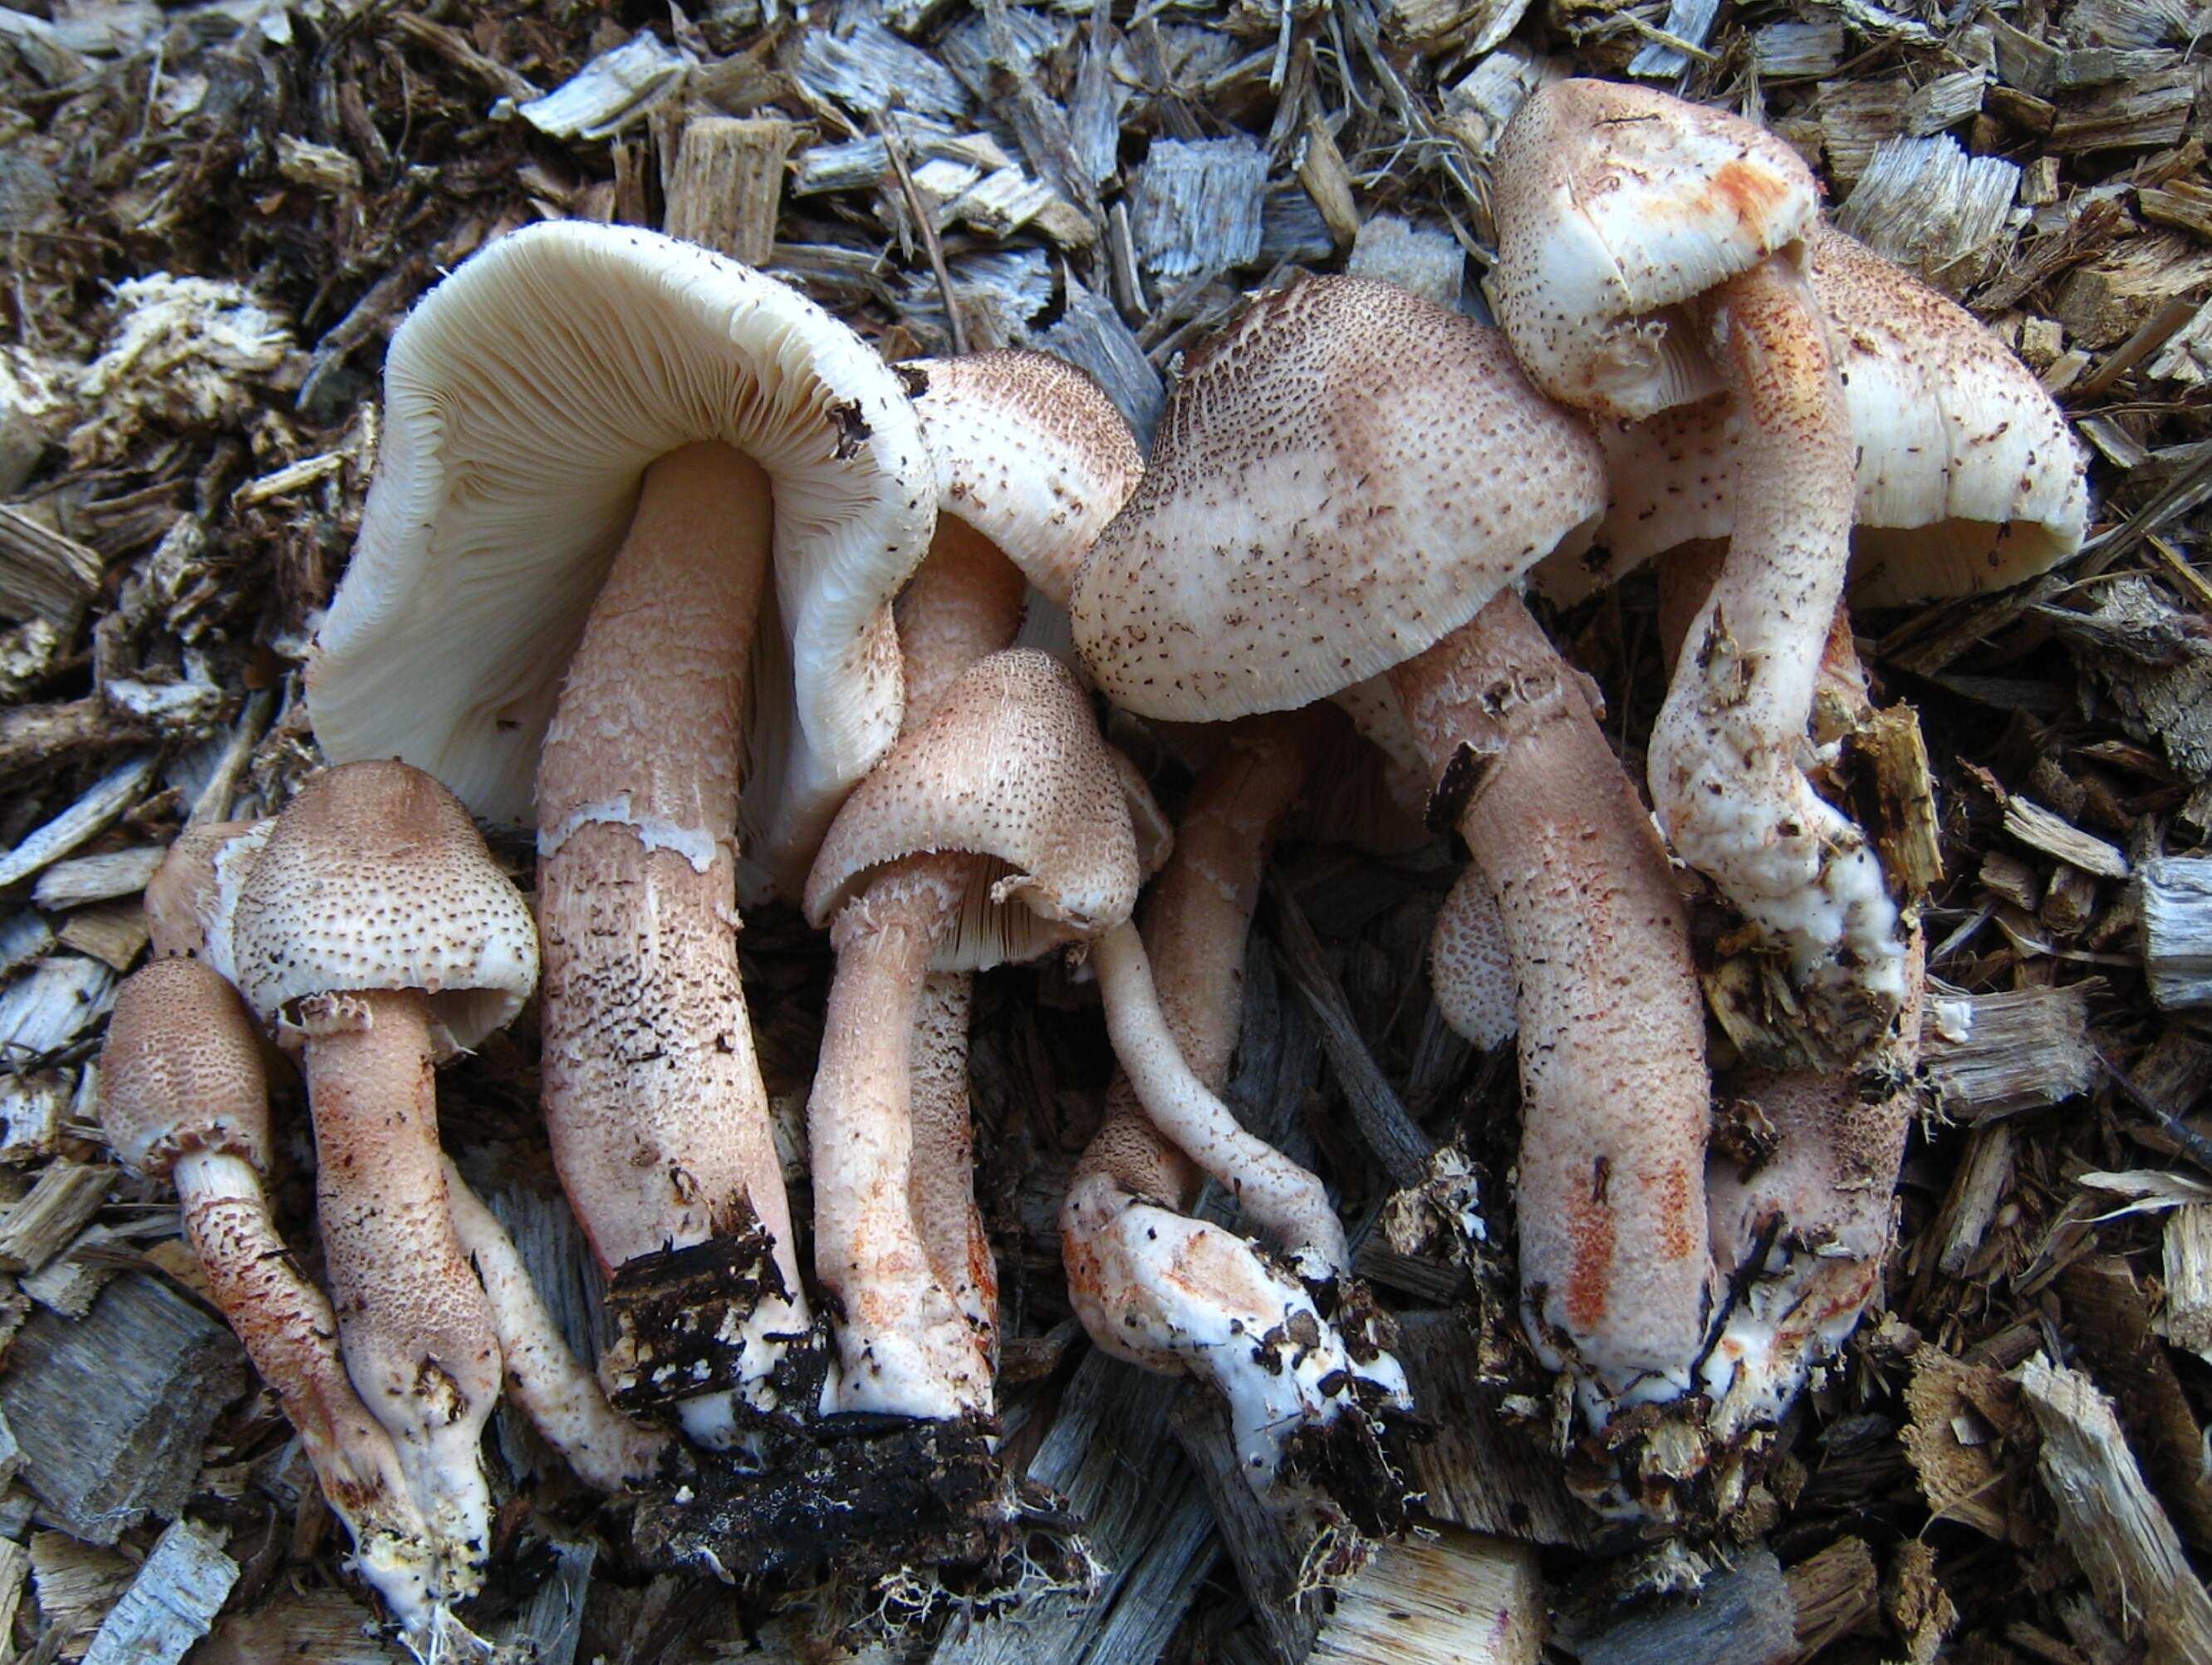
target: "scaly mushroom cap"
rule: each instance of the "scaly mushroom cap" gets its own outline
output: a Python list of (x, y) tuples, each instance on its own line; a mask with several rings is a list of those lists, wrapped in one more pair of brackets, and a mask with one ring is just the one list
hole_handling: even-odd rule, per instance
[(1057, 943), (1094, 935), (1129, 918), (1141, 880), (1138, 848), (1122, 777), (1072, 673), (1051, 655), (1014, 648), (981, 659), (951, 686), (935, 713), (855, 789), (834, 822), (806, 884), (805, 911), (810, 923), (823, 927), (863, 889), (872, 869), (915, 854), (964, 851), (979, 858), (962, 918), (938, 950), (937, 969), (976, 969), (1035, 957)]
[(1547, 401), (1526, 379), (1498, 333), (1383, 283), (1320, 276), (1260, 299), (1200, 353), (1170, 398), (1147, 471), (1132, 499), (1101, 536), (1078, 580), (1072, 615), (1084, 665), (1116, 704), (1148, 717), (1211, 721), (1308, 704), (1409, 659), (1471, 618), (1493, 595), (1556, 547), (1576, 547), (1604, 506), (1602, 462), (1583, 422)]
[[(2084, 457), (2053, 399), (2002, 342), (1960, 307), (1843, 234), (1821, 225), (1812, 236), (1813, 284), (1838, 368), (1856, 448), (1852, 603), (1881, 607), (2001, 589), (2046, 571), (2079, 549), (2088, 516)], [(1632, 422), (1600, 423), (1613, 495), (1594, 548), (1583, 557), (1544, 562), (1537, 580), (1548, 596), (1570, 605), (1656, 555), (1696, 539), (1727, 539), (1734, 529), (1741, 420), (1724, 394)]]
[(226, 979), (236, 977), (231, 936), (236, 898), (259, 848), (275, 825), (273, 817), (251, 821), (210, 823), (187, 828), (173, 843), (144, 892), (143, 905), (152, 950), (159, 957), (185, 956), (200, 958)]
[(1553, 397), (1601, 415), (1635, 420), (1712, 392), (1720, 385), (1693, 326), (1667, 312), (1810, 235), (1818, 213), (1818, 188), (1802, 160), (1776, 136), (1723, 111), (1691, 105), (1641, 86), (1570, 79), (1540, 88), (1522, 105), (1501, 137), (1492, 171), (1500, 256), (1488, 283), (1498, 319), (1533, 380)]
[(754, 458), (774, 482), (776, 629), (760, 630), (745, 809), (746, 848), (775, 871), (800, 872), (834, 805), (896, 735), (902, 685), (888, 603), (925, 551), (934, 518), (931, 466), (913, 410), (895, 375), (853, 331), (784, 285), (708, 251), (632, 228), (565, 222), (532, 226), (498, 239), (424, 297), (395, 335), (385, 366), (385, 431), (357, 546), (310, 662), (308, 699), (318, 738), (333, 761), (398, 756), (433, 772), (489, 822), (528, 823), (538, 757), (564, 671), (634, 508), (647, 465), (689, 442), (723, 441)]
[(1842, 233), (1821, 227), (1813, 242), (1814, 289), (1827, 316), (1858, 450), (1853, 603), (1877, 607), (2000, 589), (2047, 570), (2080, 548), (2088, 515), (2084, 456), (2054, 401), (2020, 360), (1965, 310)]
[(197, 1149), (235, 1155), (265, 1173), (269, 1140), (269, 1116), (259, 1039), (238, 994), (221, 975), (195, 958), (151, 960), (125, 981), (117, 993), (99, 1069), (99, 1112), (106, 1139), (128, 1169), (152, 1178), (166, 1178), (179, 1156)]
[(1103, 527), (1128, 499), (1143, 471), (1143, 460), (1127, 422), (1088, 374), (1049, 354), (1003, 349), (954, 359), (922, 360), (897, 367), (912, 387), (926, 444), (935, 463), (939, 513), (956, 516), (988, 537), (1047, 599), (1065, 608), (1079, 566)]
[(466, 1050), (512, 1019), (536, 984), (538, 963), (535, 924), (520, 893), (495, 863), (460, 801), (430, 776), (403, 763), (371, 761), (338, 766), (311, 779), (276, 821), (238, 898), (233, 935), (241, 992), (268, 1023), (280, 1024), (295, 1002), (326, 994), (421, 990), (452, 1049)]

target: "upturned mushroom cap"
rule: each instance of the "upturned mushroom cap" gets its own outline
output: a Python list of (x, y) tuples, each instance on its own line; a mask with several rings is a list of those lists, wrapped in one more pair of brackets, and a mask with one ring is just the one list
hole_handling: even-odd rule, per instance
[(630, 517), (647, 464), (689, 442), (722, 441), (753, 457), (774, 482), (776, 630), (763, 622), (754, 684), (745, 847), (775, 870), (799, 870), (834, 805), (896, 736), (902, 695), (888, 602), (925, 551), (934, 515), (930, 459), (898, 380), (850, 330), (782, 284), (703, 249), (635, 228), (564, 222), (529, 227), (498, 239), (423, 298), (394, 336), (385, 367), (385, 431), (357, 546), (309, 665), (309, 703), (318, 738), (334, 761), (397, 756), (432, 771), (489, 822), (527, 823), (540, 746), (567, 665)]
[(269, 1024), (282, 1024), (295, 1002), (327, 994), (421, 990), (452, 1049), (466, 1050), (513, 1018), (535, 985), (538, 963), (535, 924), (520, 893), (495, 863), (461, 803), (428, 775), (401, 763), (371, 761), (339, 766), (311, 779), (276, 823), (239, 897), (233, 933), (240, 991)]
[(915, 406), (936, 470), (939, 511), (961, 519), (989, 538), (1044, 597), (1062, 608), (1067, 605), (1077, 570), (1099, 532), (1127, 499), (1143, 472), (1143, 460), (1127, 422), (1088, 374), (1049, 354), (1002, 349), (960, 358), (917, 361), (897, 368), (914, 389)]
[(1078, 580), (1073, 610), (1076, 642), (1087, 670), (1115, 702), (1145, 716), (1207, 721), (1309, 704), (1409, 659), (1471, 618), (1492, 596), (1556, 547), (1577, 547), (1604, 506), (1602, 462), (1585, 425), (1535, 391), (1495, 331), (1383, 283), (1320, 276), (1261, 298), (1199, 354), (1170, 398), (1146, 473), (1127, 504), (1101, 536)]
[(854, 790), (833, 823), (808, 880), (804, 904), (809, 922), (825, 927), (863, 888), (872, 869), (922, 853), (965, 852), (980, 859), (960, 922), (939, 947), (939, 969), (976, 969), (1040, 955), (1055, 943), (1093, 936), (1129, 918), (1142, 878), (1124, 782), (1073, 674), (1055, 659), (1034, 650), (1011, 649), (979, 660), (951, 687), (936, 712)]
[(99, 1111), (107, 1140), (128, 1169), (153, 1178), (166, 1178), (179, 1156), (198, 1149), (234, 1155), (265, 1172), (270, 1121), (259, 1039), (236, 993), (221, 975), (197, 959), (151, 960), (125, 981), (117, 992), (99, 1071)]
[[(1822, 225), (1812, 235), (1813, 282), (1842, 383), (1856, 451), (1852, 603), (1881, 607), (2003, 588), (2045, 572), (2079, 549), (2087, 519), (2085, 459), (2053, 399), (2005, 344), (1963, 309), (1843, 234)], [(1717, 395), (1635, 423), (1600, 422), (1613, 495), (1594, 547), (1580, 558), (1548, 560), (1538, 571), (1540, 586), (1562, 605), (1577, 601), (1654, 556), (1695, 539), (1727, 539), (1734, 531), (1741, 419), (1726, 395)]]
[(1501, 137), (1492, 171), (1500, 256), (1488, 283), (1498, 319), (1533, 380), (1555, 398), (1599, 414), (1633, 420), (1713, 391), (1719, 383), (1688, 320), (1667, 312), (1809, 236), (1818, 212), (1818, 190), (1804, 161), (1779, 138), (1737, 117), (1636, 85), (1571, 79), (1541, 87), (1521, 106)]

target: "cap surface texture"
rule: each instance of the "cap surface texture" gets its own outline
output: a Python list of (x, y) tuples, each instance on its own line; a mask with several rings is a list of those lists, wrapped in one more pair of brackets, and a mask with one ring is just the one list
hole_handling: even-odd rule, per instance
[(197, 959), (151, 960), (123, 982), (117, 993), (99, 1070), (99, 1109), (103, 1130), (117, 1154), (133, 1172), (165, 1178), (178, 1156), (197, 1149), (236, 1155), (265, 1172), (270, 1128), (259, 1038), (239, 997), (221, 975)]

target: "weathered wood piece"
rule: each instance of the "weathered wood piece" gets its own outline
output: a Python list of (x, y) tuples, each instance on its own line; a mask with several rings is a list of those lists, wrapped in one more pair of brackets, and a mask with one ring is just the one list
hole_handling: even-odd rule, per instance
[(1155, 140), (1137, 174), (1132, 198), (1131, 225), (1137, 248), (1146, 268), (1159, 277), (1174, 283), (1217, 273), (1253, 260), (1261, 247), (1261, 208), (1267, 173), (1267, 153), (1256, 142), (1242, 135), (1201, 141)]
[(227, 1537), (217, 1529), (179, 1517), (164, 1531), (129, 1588), (108, 1614), (84, 1656), (85, 1665), (173, 1665), (205, 1634), (239, 1575), (239, 1565), (222, 1551)]
[(1624, 1612), (1607, 1607), (1582, 1606), (1569, 1608), (1559, 1619), (1559, 1632), (1582, 1665), (1781, 1665), (1795, 1657), (1797, 1649), (1791, 1593), (1772, 1552), (1761, 1546), (1732, 1557), (1730, 1564), (1708, 1577), (1692, 1597), (1669, 1597)]
[(142, 725), (112, 714), (103, 699), (93, 696), (57, 703), (10, 707), (0, 712), (0, 776), (21, 775), (76, 752), (112, 750), (144, 741), (146, 732)]
[(1784, 1577), (1795, 1609), (1800, 1660), (1810, 1659), (1833, 1641), (1879, 1621), (1881, 1596), (1879, 1573), (1872, 1551), (1863, 1539), (1847, 1535), (1785, 1571)]
[(581, 1636), (591, 1576), (598, 1551), (595, 1544), (582, 1541), (554, 1543), (555, 1567), (537, 1588), (514, 1621), (504, 1628), (498, 1639), (518, 1657), (532, 1661), (534, 1665), (574, 1665)]
[(2212, 1657), (2212, 1602), (2187, 1560), (2172, 1522), (2143, 1479), (2110, 1402), (2079, 1370), (2051, 1365), (2039, 1354), (2021, 1367), (2016, 1377), (2043, 1437), (2038, 1471), (2063, 1523), (2064, 1540), (2087, 1576), (2105, 1617), (2130, 1641), (2143, 1640), (2152, 1665), (2183, 1665)]
[(1537, 1665), (1547, 1632), (1547, 1592), (1532, 1550), (1525, 1545), (1446, 1528), (1431, 1535), (1380, 1544), (1365, 1571), (1336, 1594), (1333, 1612), (1322, 1621), (1309, 1659), (1316, 1665)]
[(2000, 1121), (1976, 1127), (1971, 1135), (1967, 1152), (1955, 1175), (1932, 1234), (1938, 1245), (1936, 1268), (1948, 1278), (1962, 1279), (1967, 1277), (2013, 1178), (2013, 1138), (2009, 1125)]
[(7, 1208), (0, 1221), (0, 1270), (21, 1273), (41, 1267), (69, 1243), (99, 1209), (118, 1172), (115, 1167), (58, 1160), (45, 1167), (29, 1194)]
[(152, 775), (155, 760), (149, 755), (128, 761), (103, 776), (67, 809), (27, 836), (13, 849), (0, 854), (0, 888), (21, 882), (76, 848), (106, 826), (134, 802)]
[(2143, 960), (2154, 1001), (2169, 1010), (2212, 1006), (2212, 856), (2157, 856), (2143, 862), (2140, 880)]
[(274, 1661), (311, 1662), (314, 1665), (415, 1665), (409, 1656), (382, 1642), (375, 1633), (374, 1616), (364, 1604), (341, 1589), (282, 1589), (265, 1604), (229, 1613), (221, 1617), (212, 1633), (192, 1656), (193, 1665), (266, 1665)]
[[(2011, 245), (2005, 224), (2017, 193), (2021, 168), (2000, 157), (1970, 155), (1952, 137), (1938, 132), (1932, 137), (1900, 134), (1877, 143), (1848, 197), (1836, 213), (1838, 225), (1888, 258), (1954, 295), (1993, 270)], [(1979, 74), (1970, 76), (1978, 104)]]
[(64, 1070), (46, 1070), (0, 1077), (0, 1164), (21, 1165), (46, 1158), (54, 1153), (63, 1118), (73, 1101), (77, 1084), (74, 1073)]
[(0, 991), (0, 1048), (35, 1058), (70, 1045), (108, 1010), (117, 977), (112, 966), (75, 953), (52, 953)]
[(577, 74), (549, 94), (518, 105), (514, 112), (539, 131), (553, 137), (606, 138), (645, 118), (655, 106), (674, 94), (698, 61), (690, 52), (664, 45), (651, 31), (641, 30), (624, 44), (592, 58)]
[(684, 126), (666, 188), (665, 229), (669, 234), (705, 246), (755, 266), (764, 264), (773, 252), (787, 160), (797, 131), (793, 124), (775, 117), (743, 118), (694, 115)]
[(63, 1531), (42, 1531), (33, 1535), (27, 1548), (32, 1584), (41, 1619), (54, 1639), (57, 1657), (80, 1660), (102, 1619), (130, 1585), (136, 1564), (113, 1549), (82, 1542)]
[(57, 862), (42, 872), (33, 888), (33, 899), (41, 908), (61, 910), (136, 894), (143, 890), (167, 853), (161, 846), (144, 846)]
[(2099, 1060), (2087, 1029), (2090, 984), (2079, 984), (1960, 997), (1945, 1001), (1964, 1022), (1963, 1035), (1955, 1025), (1929, 1023), (1923, 1030), (1923, 1069), (1943, 1114), (1960, 1121), (2056, 1103), (2088, 1091), (2098, 1079)]
[(957, 123), (968, 117), (972, 100), (959, 79), (933, 56), (902, 39), (872, 20), (862, 18), (845, 27), (808, 29), (803, 36), (795, 70), (796, 77), (810, 94), (863, 115), (881, 115), (895, 97), (904, 112), (944, 123)]
[(96, 551), (46, 526), (15, 507), (0, 504), (0, 618), (41, 617), (65, 629), (71, 628), (97, 591), (104, 565)]
[(1064, 313), (1035, 343), (1089, 372), (1129, 423), (1141, 447), (1147, 447), (1165, 408), (1166, 392), (1159, 373), (1110, 301), (1070, 276)]
[(1589, 1548), (1597, 1541), (1603, 1523), (1567, 1491), (1558, 1457), (1541, 1448), (1537, 1430), (1506, 1425), (1492, 1400), (1482, 1394), (1469, 1364), (1476, 1341), (1456, 1314), (1419, 1312), (1401, 1316), (1399, 1358), (1407, 1371), (1415, 1403), (1436, 1430), (1433, 1437), (1415, 1445), (1409, 1457), (1414, 1486), (1426, 1493), (1425, 1510), (1434, 1518), (1472, 1529), (1538, 1544)]
[(2195, 1352), (2212, 1364), (2212, 1203), (2184, 1203), (2167, 1215), (2163, 1230), (2163, 1270), (2166, 1299), (2161, 1321), (2164, 1334), (2173, 1346)]
[(2002, 815), (2005, 833), (2031, 848), (2101, 877), (2124, 880), (2132, 872), (2124, 854), (2112, 844), (2081, 830), (2061, 816), (2021, 795), (2014, 794), (2007, 799)]
[(11, 1635), (29, 1570), (29, 1556), (24, 1545), (9, 1537), (0, 1537), (0, 1637)]
[(173, 1516), (191, 1493), (208, 1431), (224, 1406), (245, 1390), (248, 1378), (244, 1353), (228, 1331), (155, 1279), (133, 1273), (110, 1284), (87, 1319), (74, 1322), (40, 1310), (29, 1317), (9, 1346), (7, 1371), (0, 1374), (0, 1412), (15, 1429), (23, 1457), (22, 1479), (62, 1527), (88, 1543), (111, 1544), (146, 1513)]
[(101, 962), (118, 973), (127, 971), (148, 944), (149, 931), (141, 902), (135, 896), (126, 900), (94, 904), (71, 911), (58, 933), (64, 945)]
[(1269, 1509), (1259, 1500), (1241, 1470), (1222, 1402), (1212, 1390), (1187, 1384), (1176, 1401), (1172, 1417), (1176, 1439), (1202, 1486), (1270, 1659), (1277, 1665), (1299, 1665), (1314, 1646), (1326, 1597), (1305, 1585), (1304, 1556), (1313, 1546), (1299, 1541), (1294, 1517)]

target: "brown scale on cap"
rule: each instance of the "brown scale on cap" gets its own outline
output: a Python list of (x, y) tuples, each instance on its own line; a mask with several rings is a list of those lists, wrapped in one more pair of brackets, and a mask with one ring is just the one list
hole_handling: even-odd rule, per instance
[(1636, 420), (1724, 389), (1741, 416), (1735, 466), (1757, 489), (1741, 495), (1726, 562), (1656, 724), (1648, 763), (1652, 797), (1671, 841), (1788, 959), (1821, 1047), (1844, 1063), (1882, 1042), (1903, 1000), (1905, 935), (1879, 862), (1861, 830), (1820, 797), (1796, 764), (1810, 713), (1814, 668), (1845, 578), (1853, 494), (1853, 436), (1827, 330), (1808, 278), (1819, 192), (1804, 163), (1779, 140), (1738, 118), (1639, 88), (1568, 80), (1532, 94), (1501, 137), (1496, 173), (1500, 252), (1492, 289), (1500, 320), (1540, 386), (1601, 416)]
[(354, 1538), (356, 1565), (416, 1646), (428, 1647), (450, 1591), (392, 1440), (361, 1401), (337, 1349), (337, 1323), (321, 1292), (300, 1275), (271, 1217), (264, 1189), (269, 1121), (259, 1037), (234, 991), (216, 972), (192, 958), (152, 960), (119, 988), (100, 1063), (100, 1114), (106, 1135), (126, 1166), (176, 1186), (185, 1236), (207, 1276), (210, 1294), (297, 1431), (323, 1493)]
[(465, 809), (434, 781), (404, 764), (372, 762), (341, 766), (309, 780), (267, 837), (238, 898), (233, 939), (244, 992), (302, 1060), (315, 1127), (320, 1229), (348, 1370), (399, 1450), (416, 1500), (451, 1560), (449, 1589), (460, 1595), (473, 1590), (489, 1547), (489, 1501), (476, 1447), (499, 1390), (501, 1355), (493, 1315), (453, 1232), (439, 1142), (433, 1063), (512, 1018), (536, 979), (536, 940), (527, 908), (490, 859)]
[(1581, 689), (1511, 590), (1514, 580), (1554, 550), (1579, 550), (1604, 505), (1602, 460), (1585, 424), (1532, 387), (1496, 332), (1386, 286), (1347, 279), (1310, 281), (1257, 303), (1172, 394), (1146, 482), (1103, 538), (1079, 586), (1075, 623), (1089, 667), (1115, 698), (1150, 714), (1200, 719), (1300, 704), (1385, 671), (1428, 786), (1441, 790), (1488, 886), (1516, 969), (1523, 1091), (1522, 1277), (1532, 1330), (1553, 1360), (1572, 1364), (1598, 1419), (1623, 1397), (1665, 1397), (1687, 1391), (1709, 1298), (1701, 1175), (1708, 1102), (1702, 1008), (1688, 960), (1686, 923), (1664, 854)]

